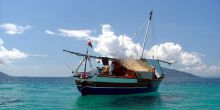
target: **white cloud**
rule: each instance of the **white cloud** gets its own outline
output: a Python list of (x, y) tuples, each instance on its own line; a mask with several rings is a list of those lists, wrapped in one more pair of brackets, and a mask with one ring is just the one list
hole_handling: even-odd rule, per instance
[(90, 36), (91, 30), (74, 30), (62, 29), (58, 29), (59, 32), (55, 32), (48, 30), (44, 31), (48, 34), (53, 35), (57, 35), (64, 36), (72, 38), (81, 38), (79, 39), (84, 38), (88, 38)]
[(48, 34), (53, 35), (57, 34), (49, 30), (44, 31)]
[[(99, 36), (95, 37), (89, 37), (86, 33), (92, 31), (79, 31), (75, 32), (74, 30), (66, 30), (62, 29), (61, 33), (58, 35), (61, 35), (74, 38), (79, 38), (85, 40), (90, 39), (95, 43), (94, 47), (94, 51), (97, 53), (101, 54), (103, 56), (118, 57), (120, 58), (125, 57), (140, 58), (140, 55), (142, 48), (139, 43), (137, 43), (133, 42), (131, 38), (126, 35), (118, 35), (120, 36), (115, 35), (113, 31), (111, 30), (111, 26), (108, 24), (104, 25), (102, 25), (102, 32)], [(148, 50), (145, 50), (144, 55), (147, 58), (152, 58), (153, 54), (156, 58), (167, 61), (172, 62), (176, 65), (177, 69), (186, 71), (187, 72), (194, 73), (195, 75), (204, 76), (220, 76), (220, 65), (209, 66), (204, 63), (201, 56), (195, 52), (190, 52), (186, 51), (182, 48), (180, 44), (176, 44), (172, 42), (166, 42), (161, 44), (152, 46), (152, 48)], [(79, 32), (80, 34), (77, 33)]]
[(176, 44), (171, 42), (167, 42), (159, 45), (154, 45), (147, 53), (149, 57), (150, 52), (151, 53), (155, 53), (155, 57), (159, 59), (167, 61), (174, 62), (174, 65), (178, 65), (179, 69), (178, 67), (177, 69), (192, 73), (199, 76), (210, 76), (208, 77), (220, 76), (220, 65), (213, 66), (209, 66), (204, 63), (201, 56), (195, 52), (190, 52), (184, 51), (182, 47), (178, 44)]
[(158, 58), (162, 60), (164, 60), (175, 63), (176, 62), (179, 60), (180, 60), (180, 53), (181, 55), (182, 48), (179, 44), (175, 44), (171, 42), (166, 42), (168, 43), (164, 43), (159, 45), (155, 45), (147, 52), (147, 56), (153, 56), (153, 55), (157, 58)]
[(213, 66), (209, 67), (210, 72), (215, 73), (220, 71), (220, 66), (219, 65), (217, 66)]
[(3, 45), (4, 43), (2, 39), (0, 39), (0, 66), (4, 64), (8, 64), (9, 63), (13, 60), (15, 59), (19, 59), (27, 57), (28, 55), (20, 51), (15, 48), (11, 49), (12, 50), (7, 50)]
[(48, 57), (48, 55), (42, 54), (28, 54), (28, 56), (33, 57), (39, 57), (43, 58)]
[(171, 62), (186, 66), (193, 66), (202, 64), (201, 57), (197, 54), (194, 52), (188, 52), (184, 51), (180, 45), (178, 44), (176, 44), (172, 42), (168, 42), (158, 45), (154, 45), (147, 53), (149, 57), (151, 53), (155, 54), (155, 57), (161, 59), (161, 60), (165, 60)]
[(31, 26), (29, 25), (24, 26), (20, 26), (15, 24), (9, 23), (3, 23), (5, 24), (2, 24), (1, 23), (0, 28), (5, 30), (7, 34), (11, 35), (20, 34), (21, 34), (26, 30), (31, 28)]
[(141, 49), (141, 48), (140, 44), (137, 44), (133, 42), (131, 38), (125, 35), (116, 36), (112, 30), (111, 31), (111, 26), (107, 24), (102, 26), (102, 34), (97, 37), (90, 38), (96, 43), (96, 46), (94, 47), (94, 51), (104, 56), (119, 57), (119, 58), (124, 57), (131, 57), (137, 58), (139, 57), (139, 53)]
[(61, 35), (71, 37), (83, 38), (84, 37), (89, 37), (89, 34), (92, 32), (89, 30), (73, 30), (59, 29), (59, 32), (61, 32)]

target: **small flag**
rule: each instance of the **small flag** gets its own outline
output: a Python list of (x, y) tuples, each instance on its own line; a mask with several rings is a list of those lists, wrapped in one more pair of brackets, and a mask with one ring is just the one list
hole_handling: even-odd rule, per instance
[(92, 49), (92, 44), (90, 40), (88, 40), (88, 47), (89, 45)]

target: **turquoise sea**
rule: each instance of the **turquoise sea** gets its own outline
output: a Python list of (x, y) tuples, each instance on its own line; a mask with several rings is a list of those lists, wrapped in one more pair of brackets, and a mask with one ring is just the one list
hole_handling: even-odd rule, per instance
[(188, 110), (220, 110), (220, 79), (215, 79), (191, 78), (187, 79), (187, 78), (180, 80), (175, 78), (167, 80), (164, 80), (159, 89), (158, 92), (145, 94), (127, 95), (102, 95), (94, 96), (96, 95), (81, 96), (77, 90), (71, 77), (65, 78), (40, 78), (22, 77), (18, 78), (14, 77), (8, 78), (0, 78), (0, 110), (148, 110), (181, 110), (179, 109)]

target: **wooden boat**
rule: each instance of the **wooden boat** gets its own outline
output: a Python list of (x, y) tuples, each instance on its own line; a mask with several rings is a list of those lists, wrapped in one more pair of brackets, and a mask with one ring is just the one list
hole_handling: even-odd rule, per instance
[[(160, 62), (171, 64), (171, 63), (164, 61), (156, 59), (147, 59), (143, 58), (143, 53), (146, 39), (149, 26), (152, 16), (152, 12), (151, 10), (144, 41), (142, 53), (140, 59), (122, 58), (117, 58), (103, 57), (88, 55), (88, 47), (86, 54), (79, 53), (66, 50), (62, 51), (66, 52), (80, 56), (84, 57), (84, 58), (80, 64), (74, 72), (73, 76), (77, 87), (79, 91), (80, 91), (82, 95), (102, 95), (125, 94), (131, 94), (142, 93), (153, 92), (157, 91), (158, 88), (165, 76), (162, 69), (160, 65)], [(91, 58), (98, 59), (102, 60), (103, 66), (104, 67), (96, 67), (98, 68), (91, 70), (93, 71), (86, 71), (86, 65), (88, 61), (90, 65), (91, 64), (90, 60)], [(79, 68), (82, 66), (83, 62), (85, 62), (84, 71), (82, 72), (78, 72)]]

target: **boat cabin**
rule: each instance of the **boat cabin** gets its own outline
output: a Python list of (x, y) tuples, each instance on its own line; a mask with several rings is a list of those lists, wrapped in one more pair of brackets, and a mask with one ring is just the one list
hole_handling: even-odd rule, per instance
[(102, 68), (98, 68), (100, 73), (97, 75), (100, 77), (114, 77), (131, 78), (148, 79), (156, 79), (160, 77), (162, 76), (160, 75), (155, 75), (159, 73), (155, 73), (159, 71), (162, 73), (162, 71), (159, 65), (155, 61), (151, 60), (151, 64), (145, 59), (116, 59), (111, 61), (111, 64), (108, 63), (107, 64), (105, 60), (103, 63), (104, 66)]

